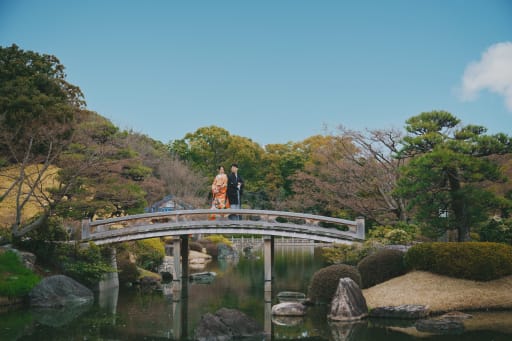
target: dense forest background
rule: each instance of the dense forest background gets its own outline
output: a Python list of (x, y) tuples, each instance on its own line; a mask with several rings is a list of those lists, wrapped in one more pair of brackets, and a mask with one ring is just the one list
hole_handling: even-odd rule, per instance
[(404, 122), (404, 129), (385, 129), (355, 131), (341, 125), (301, 141), (262, 146), (247, 137), (234, 135), (219, 126), (199, 127), (196, 131), (185, 133), (183, 138), (165, 143), (134, 131), (122, 131), (99, 113), (88, 111), (81, 89), (66, 80), (65, 68), (55, 56), (23, 50), (14, 45), (0, 48), (0, 227), (5, 238), (25, 236), (51, 223), (73, 228), (83, 219), (103, 218), (144, 212), (146, 207), (170, 194), (177, 200), (197, 208), (209, 207), (210, 186), (218, 166), (237, 162), (246, 185), (242, 206), (250, 208), (297, 211), (352, 219), (363, 215), (370, 230), (384, 225), (389, 229), (417, 229), (417, 234), (425, 238), (437, 238), (447, 231), (455, 231), (459, 241), (473, 239), (512, 242), (512, 153), (512, 139), (504, 134), (488, 135), (485, 127), (462, 124), (455, 115), (441, 110), (419, 113)]

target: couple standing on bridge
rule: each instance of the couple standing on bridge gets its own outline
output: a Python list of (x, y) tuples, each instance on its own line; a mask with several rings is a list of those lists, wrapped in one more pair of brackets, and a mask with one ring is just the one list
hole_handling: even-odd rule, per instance
[(242, 178), (238, 173), (238, 164), (234, 163), (231, 166), (231, 172), (228, 177), (226, 174), (223, 166), (218, 166), (218, 173), (215, 177), (211, 187), (213, 196), (212, 209), (219, 209), (230, 208), (241, 209), (241, 197), (243, 192), (244, 182)]

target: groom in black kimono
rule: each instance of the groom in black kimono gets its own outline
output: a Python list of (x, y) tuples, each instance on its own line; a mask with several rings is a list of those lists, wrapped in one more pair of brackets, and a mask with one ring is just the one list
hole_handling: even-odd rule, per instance
[[(227, 194), (231, 208), (237, 209), (241, 209), (241, 198), (243, 191), (244, 182), (242, 178), (238, 174), (238, 166), (235, 162), (231, 166), (231, 172), (228, 176)], [(235, 217), (238, 218), (240, 217)]]

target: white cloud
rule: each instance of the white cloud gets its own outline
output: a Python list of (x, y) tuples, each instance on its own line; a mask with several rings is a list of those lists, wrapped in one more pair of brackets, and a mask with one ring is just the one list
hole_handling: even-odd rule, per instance
[(471, 62), (466, 68), (463, 75), (460, 96), (463, 101), (472, 100), (476, 99), (480, 91), (487, 90), (504, 96), (507, 108), (512, 112), (512, 42), (502, 42), (490, 46), (482, 55), (481, 59), (475, 62)]

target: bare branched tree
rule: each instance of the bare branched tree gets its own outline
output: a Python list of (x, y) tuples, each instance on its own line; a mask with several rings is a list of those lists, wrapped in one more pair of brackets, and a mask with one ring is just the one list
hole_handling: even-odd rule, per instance
[(396, 130), (370, 130), (363, 132), (356, 131), (340, 126), (337, 130), (337, 134), (331, 136), (327, 143), (313, 151), (313, 162), (307, 165), (304, 171), (296, 174), (294, 189), (296, 195), (293, 201), (311, 207), (317, 206), (332, 212), (347, 209), (375, 220), (380, 223), (386, 223), (399, 220), (404, 222), (407, 218), (404, 201), (393, 193), (399, 174), (400, 161), (392, 157), (398, 150), (402, 134)]

